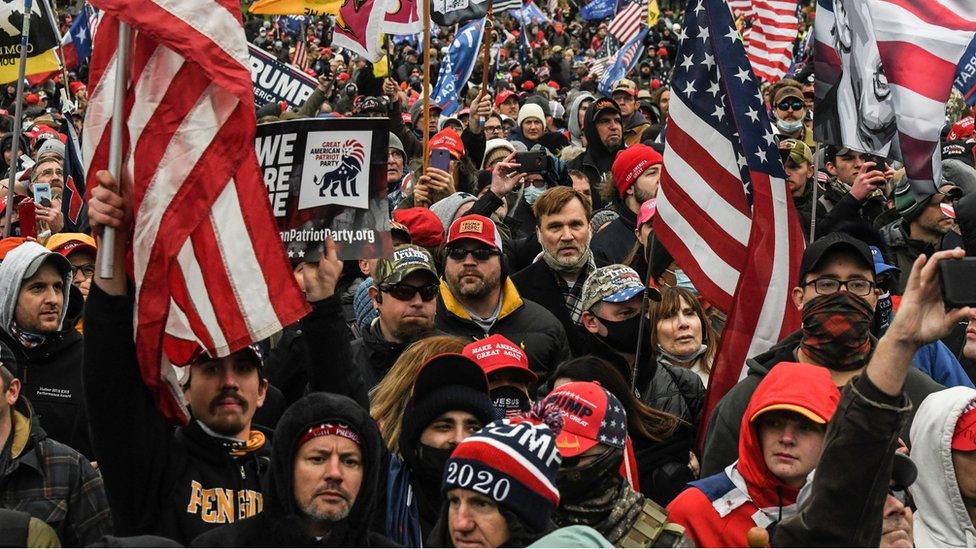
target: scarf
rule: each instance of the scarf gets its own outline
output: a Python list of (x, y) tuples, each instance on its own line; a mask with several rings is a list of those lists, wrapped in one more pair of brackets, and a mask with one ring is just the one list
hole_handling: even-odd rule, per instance
[(639, 493), (634, 491), (621, 475), (616, 488), (595, 496), (589, 500), (575, 504), (562, 504), (553, 517), (558, 526), (584, 525), (591, 527), (599, 532), (609, 541), (615, 545), (629, 532), (641, 514), (645, 498)]
[(46, 341), (47, 337), (45, 334), (35, 333), (21, 329), (14, 320), (10, 326), (10, 333), (20, 344), (24, 349), (33, 349), (40, 346)]

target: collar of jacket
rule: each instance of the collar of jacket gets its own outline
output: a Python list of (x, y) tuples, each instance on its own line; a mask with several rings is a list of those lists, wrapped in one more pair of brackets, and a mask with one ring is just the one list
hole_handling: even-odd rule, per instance
[[(502, 304), (496, 320), (500, 320), (523, 306), (522, 299), (516, 287), (509, 277), (506, 277), (502, 288)], [(441, 279), (440, 286), (440, 294), (446, 310), (452, 314), (465, 320), (472, 321), (471, 316), (465, 308), (455, 297), (445, 280)]]

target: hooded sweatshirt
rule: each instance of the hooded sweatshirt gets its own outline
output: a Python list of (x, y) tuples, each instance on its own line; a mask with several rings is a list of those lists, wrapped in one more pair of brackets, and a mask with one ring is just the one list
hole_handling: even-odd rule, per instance
[(596, 98), (588, 92), (581, 92), (574, 97), (568, 104), (566, 113), (567, 121), (567, 126), (570, 132), (571, 144), (577, 146), (583, 146), (582, 141), (582, 129), (579, 124), (578, 111), (581, 103), (586, 100), (592, 100)]
[(952, 460), (951, 442), (957, 421), (965, 409), (976, 400), (976, 390), (964, 387), (953, 387), (930, 395), (920, 404), (911, 427), (912, 458), (918, 468), (918, 477), (911, 489), (917, 508), (913, 519), (914, 542), (917, 547), (976, 547), (976, 531), (967, 511), (958, 486)]
[[(365, 410), (350, 398), (330, 393), (318, 392), (307, 395), (290, 406), (277, 425), (273, 444), (271, 468), (264, 500), (264, 511), (257, 515), (213, 530), (197, 538), (192, 545), (200, 547), (363, 547), (393, 546), (389, 539), (368, 530), (377, 499), (378, 480), (383, 472), (381, 437), (375, 423)], [(354, 502), (346, 518), (333, 523), (328, 534), (319, 540), (306, 533), (300, 510), (296, 507), (293, 484), (294, 458), (299, 446), (299, 440), (310, 428), (327, 422), (341, 422), (350, 427), (362, 440), (362, 481)]]
[(70, 271), (65, 273), (62, 280), (64, 299), (60, 314), (59, 331), (42, 334), (43, 342), (33, 347), (24, 346), (11, 330), (14, 320), (18, 296), (28, 267), (38, 259), (58, 256), (35, 242), (26, 242), (8, 253), (0, 266), (0, 359), (23, 384), (21, 392), (32, 404), (46, 432), (51, 438), (69, 446), (91, 459), (94, 457), (89, 439), (82, 381), (83, 337), (73, 328), (82, 312), (83, 299), (79, 291), (72, 286)]
[(587, 147), (584, 153), (576, 157), (567, 165), (567, 169), (581, 170), (587, 177), (590, 184), (594, 212), (605, 206), (600, 196), (600, 183), (604, 175), (610, 172), (618, 151), (623, 148), (623, 140), (619, 149), (608, 150), (599, 137), (595, 121), (595, 113), (592, 103), (586, 112), (583, 131), (587, 140)]
[(770, 372), (757, 388), (742, 418), (738, 460), (721, 472), (694, 482), (668, 506), (669, 519), (685, 527), (687, 533), (699, 547), (748, 547), (747, 532), (755, 526), (771, 529), (779, 521), (795, 514), (798, 489), (786, 485), (767, 468), (755, 425), (750, 420), (756, 413), (770, 406), (781, 405), (798, 406), (813, 412), (821, 418), (828, 419), (832, 416), (840, 399), (840, 395), (826, 369), (806, 364), (785, 364)]

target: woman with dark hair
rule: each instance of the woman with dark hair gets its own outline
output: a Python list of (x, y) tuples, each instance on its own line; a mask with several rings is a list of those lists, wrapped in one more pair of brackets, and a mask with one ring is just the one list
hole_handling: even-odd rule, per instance
[(691, 469), (689, 458), (694, 440), (694, 431), (689, 424), (674, 415), (655, 409), (638, 399), (620, 373), (609, 363), (598, 357), (588, 355), (563, 362), (551, 376), (553, 389), (574, 381), (597, 382), (620, 400), (627, 414), (627, 430), (633, 444), (640, 492), (661, 506), (665, 506), (684, 489), (686, 483), (695, 480), (697, 472)]
[(663, 287), (661, 291), (661, 302), (651, 302), (649, 312), (650, 339), (651, 349), (659, 363), (664, 362), (670, 365), (690, 369), (702, 379), (703, 384), (707, 386), (713, 360), (717, 351), (718, 337), (696, 295), (688, 289), (679, 287)]

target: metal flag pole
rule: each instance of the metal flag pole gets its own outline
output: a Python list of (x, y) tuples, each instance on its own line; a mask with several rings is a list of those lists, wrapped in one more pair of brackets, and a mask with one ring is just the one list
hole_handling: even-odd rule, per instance
[[(131, 30), (128, 24), (120, 21), (118, 32), (118, 43), (116, 55), (116, 78), (113, 92), (114, 96), (110, 137), (108, 165), (107, 170), (115, 178), (121, 191), (123, 177), (121, 173), (122, 157), (125, 95), (129, 76), (130, 46)], [(113, 279), (116, 259), (114, 252), (115, 228), (106, 226), (103, 231), (101, 244), (108, 253), (100, 254), (99, 276), (104, 279)]]
[(812, 193), (811, 216), (809, 240), (810, 244), (815, 240), (816, 218), (818, 197), (819, 185), (819, 177), (820, 165), (823, 160), (823, 155), (814, 155), (814, 172), (812, 182), (813, 186)]
[[(57, 46), (59, 61), (61, 67), (62, 77), (62, 85), (65, 95), (73, 105), (74, 99), (68, 86), (69, 82), (66, 60), (63, 48), (63, 38), (58, 27), (53, 8), (48, 0), (42, 0), (42, 1), (47, 12), (49, 24), (51, 25), (57, 40)], [(87, 10), (84, 3), (78, 17), (87, 17)], [(68, 32), (70, 36), (70, 27)], [(65, 108), (62, 108), (63, 113)]]
[(634, 363), (631, 367), (631, 388), (637, 397), (642, 398), (636, 385), (638, 372), (643, 353), (642, 352), (645, 342), (645, 330), (650, 325), (647, 317), (650, 303), (650, 284), (653, 277), (653, 264), (652, 259), (654, 255), (656, 240), (656, 235), (652, 232), (648, 237), (648, 242), (644, 250), (647, 267), (644, 282), (646, 289), (642, 296), (638, 334), (638, 340), (635, 355)]
[[(422, 139), (422, 174), (427, 175), (429, 164), (429, 158), (427, 149), (429, 138), (430, 98), (430, 23), (430, 16), (432, 6), (430, 0), (423, 0), (425, 4), (426, 17), (424, 17), (423, 36), (424, 46), (423, 59), (424, 67), (423, 80)], [(430, 205), (426, 203), (417, 203), (415, 205), (426, 208)]]
[(24, 87), (31, 15), (33, 7), (33, 0), (25, 0), (24, 18), (20, 46), (20, 52), (16, 93), (15, 115), (13, 138), (11, 145), (11, 159), (9, 169), (6, 209), (4, 216), (4, 226), (3, 237), (10, 237), (16, 171), (19, 158), (17, 151), (19, 147), (23, 128), (23, 117)]

